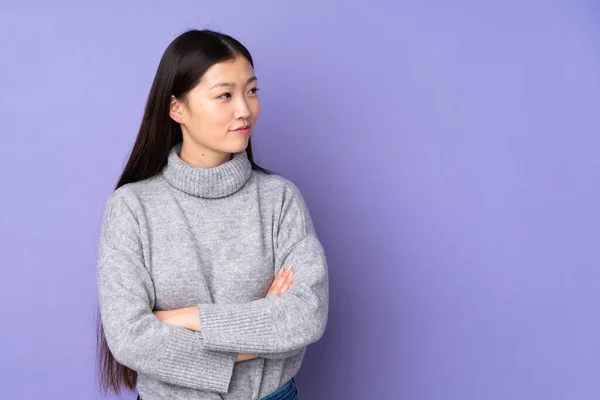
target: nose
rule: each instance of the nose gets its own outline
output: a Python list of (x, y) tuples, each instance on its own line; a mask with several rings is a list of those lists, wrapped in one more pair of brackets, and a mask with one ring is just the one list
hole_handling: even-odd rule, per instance
[(243, 98), (239, 98), (236, 107), (235, 117), (236, 119), (249, 118), (251, 114), (247, 103), (245, 99)]

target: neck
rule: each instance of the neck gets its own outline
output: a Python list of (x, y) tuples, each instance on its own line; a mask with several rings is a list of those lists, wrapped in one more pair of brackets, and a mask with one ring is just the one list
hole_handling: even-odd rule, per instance
[(234, 154), (214, 151), (196, 147), (192, 144), (189, 144), (189, 141), (184, 141), (180, 151), (180, 159), (190, 165), (205, 168), (213, 168), (232, 160)]

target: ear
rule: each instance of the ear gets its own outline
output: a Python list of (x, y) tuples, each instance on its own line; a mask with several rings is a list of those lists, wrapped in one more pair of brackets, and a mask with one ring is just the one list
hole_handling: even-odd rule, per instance
[(181, 106), (180, 102), (172, 95), (171, 95), (169, 111), (169, 116), (175, 121), (179, 123), (183, 122)]

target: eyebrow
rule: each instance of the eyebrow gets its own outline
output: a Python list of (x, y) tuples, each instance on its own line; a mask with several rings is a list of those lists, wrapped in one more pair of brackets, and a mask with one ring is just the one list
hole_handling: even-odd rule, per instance
[[(214, 85), (209, 89), (212, 89), (217, 87), (226, 86), (231, 86), (229, 87), (236, 86), (236, 84), (235, 83), (227, 82), (221, 82)], [(253, 76), (246, 81), (246, 84), (248, 84), (252, 82), (257, 80), (257, 76)]]

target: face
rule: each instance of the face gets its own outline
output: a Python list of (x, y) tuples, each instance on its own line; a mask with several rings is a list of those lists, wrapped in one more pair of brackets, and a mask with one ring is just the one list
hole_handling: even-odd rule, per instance
[[(209, 68), (196, 86), (188, 93), (187, 104), (182, 100), (171, 97), (170, 117), (181, 125), (183, 139), (181, 158), (190, 164), (203, 167), (212, 167), (217, 166), (231, 159), (231, 154), (246, 149), (251, 133), (260, 111), (260, 105), (257, 93), (257, 82), (252, 66), (244, 57), (238, 56), (232, 61), (218, 63)], [(250, 125), (247, 131), (236, 131), (239, 127)]]

